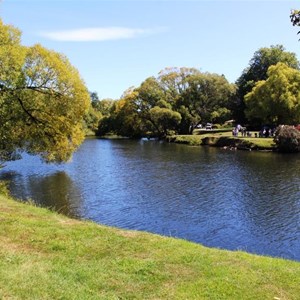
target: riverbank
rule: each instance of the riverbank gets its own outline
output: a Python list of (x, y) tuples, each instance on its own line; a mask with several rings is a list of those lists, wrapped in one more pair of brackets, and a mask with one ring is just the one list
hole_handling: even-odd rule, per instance
[(15, 201), (2, 193), (0, 199), (0, 299), (115, 299), (119, 298), (126, 299), (298, 299), (300, 292), (299, 280), (300, 276), (300, 263), (281, 259), (264, 257), (240, 252), (234, 252), (207, 248), (190, 242), (141, 232), (123, 230), (101, 226), (91, 222), (74, 220), (48, 210)]
[(255, 150), (266, 151), (275, 151), (276, 149), (272, 138), (243, 137), (233, 137), (231, 132), (217, 131), (210, 132), (206, 132), (201, 134), (187, 135), (179, 135), (169, 136), (165, 139), (169, 142), (185, 144), (189, 145), (194, 146), (206, 145), (216, 147), (221, 147), (225, 149)]

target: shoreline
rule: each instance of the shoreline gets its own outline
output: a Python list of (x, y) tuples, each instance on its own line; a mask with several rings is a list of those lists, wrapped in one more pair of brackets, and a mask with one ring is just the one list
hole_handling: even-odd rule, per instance
[(251, 150), (259, 151), (272, 152), (276, 152), (276, 148), (273, 142), (273, 139), (269, 138), (242, 137), (234, 137), (227, 134), (229, 133), (204, 133), (206, 134), (194, 135), (177, 135), (167, 136), (165, 140), (170, 143), (186, 144), (192, 146), (204, 146), (217, 147), (225, 149), (236, 150), (234, 149), (240, 150), (253, 151)]
[[(298, 281), (300, 274), (300, 265), (298, 261), (252, 254), (240, 251), (231, 251), (205, 247), (200, 244), (140, 231), (125, 230), (97, 224), (90, 221), (76, 220), (46, 209), (19, 202), (12, 198), (0, 193), (0, 216), (1, 220), (0, 243), (1, 266), (0, 271), (0, 298), (27, 299), (37, 298), (42, 299), (68, 299), (96, 297), (103, 299), (125, 298), (156, 299), (234, 299), (297, 299), (300, 292)], [(53, 289), (57, 285), (60, 289)]]
[[(242, 137), (238, 137), (232, 136), (231, 131), (225, 130), (213, 130), (211, 131), (196, 131), (196, 133), (191, 135), (169, 135), (160, 139), (170, 143), (184, 144), (191, 146), (204, 146), (215, 147), (232, 150), (256, 151), (269, 152), (278, 152), (272, 138)], [(132, 138), (121, 136), (110, 134), (112, 135), (98, 136), (94, 136), (94, 138), (103, 139), (113, 140), (132, 139)]]

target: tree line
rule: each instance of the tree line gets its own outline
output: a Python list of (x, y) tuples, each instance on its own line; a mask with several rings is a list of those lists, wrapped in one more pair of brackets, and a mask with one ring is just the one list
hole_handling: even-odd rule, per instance
[[(0, 18), (0, 167), (5, 161), (19, 158), (23, 152), (40, 155), (46, 162), (59, 162), (68, 160), (84, 139), (85, 135), (90, 131), (103, 135), (111, 132), (117, 134), (130, 137), (153, 136), (163, 137), (170, 133), (191, 134), (198, 125), (211, 122), (220, 126), (229, 120), (253, 126), (260, 126), (264, 124), (300, 124), (300, 82), (299, 63), (294, 53), (288, 52), (280, 45), (262, 48), (255, 52), (249, 63), (235, 83), (229, 83), (225, 76), (201, 71), (194, 68), (165, 68), (156, 76), (145, 79), (138, 88), (129, 88), (118, 100), (106, 99), (100, 101), (96, 93), (89, 93), (79, 73), (70, 63), (66, 56), (46, 48), (38, 44), (28, 47), (21, 44), (21, 32), (13, 26), (4, 24)], [(291, 20), (294, 26), (300, 26), (300, 12), (295, 10), (291, 14)]]
[(281, 44), (269, 47), (261, 48), (255, 52), (249, 63), (235, 83), (229, 83), (225, 76), (207, 72), (202, 72), (198, 69), (182, 67), (166, 68), (159, 72), (158, 76), (148, 78), (142, 82), (138, 88), (129, 88), (119, 99), (114, 101), (105, 99), (101, 101), (94, 99), (92, 103), (93, 110), (100, 113), (97, 134), (104, 135), (111, 132), (117, 134), (130, 137), (152, 136), (163, 137), (171, 133), (186, 134), (192, 134), (194, 129), (202, 124), (211, 123), (222, 126), (229, 120), (258, 129), (262, 125), (296, 124), (300, 123), (300, 78), (299, 63), (295, 53), (288, 52)]

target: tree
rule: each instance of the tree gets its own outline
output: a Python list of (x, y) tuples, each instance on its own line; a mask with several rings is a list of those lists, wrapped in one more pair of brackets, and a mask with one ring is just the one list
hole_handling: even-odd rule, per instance
[(194, 116), (190, 113), (189, 109), (185, 106), (183, 98), (185, 91), (188, 87), (188, 83), (186, 80), (189, 76), (198, 74), (201, 72), (195, 68), (179, 67), (169, 67), (160, 71), (157, 80), (163, 91), (164, 95), (164, 101), (169, 104), (172, 109), (180, 114), (182, 118), (180, 123), (177, 127), (177, 131), (182, 134), (190, 133), (190, 129), (192, 124), (196, 122)]
[(300, 122), (300, 71), (294, 69), (289, 67), (283, 63), (278, 63), (277, 65), (269, 67), (267, 74), (267, 79), (257, 82), (252, 91), (245, 96), (246, 112), (246, 116), (251, 120), (255, 121), (259, 124), (272, 124), (276, 125), (283, 124), (294, 124)]
[(20, 32), (15, 28), (9, 25), (4, 25), (0, 19), (0, 144), (0, 160), (4, 161), (17, 158), (21, 150), (33, 154), (38, 154), (47, 162), (55, 161), (59, 162), (68, 160), (73, 152), (80, 144), (84, 137), (82, 126), (82, 121), (90, 102), (88, 92), (77, 70), (72, 66), (64, 55), (46, 49), (40, 45), (25, 47), (20, 44)]
[(206, 73), (200, 73), (188, 76), (185, 80), (186, 86), (187, 86), (183, 94), (182, 100), (181, 104), (188, 109), (189, 114), (194, 124), (210, 122), (214, 122), (223, 123), (231, 117), (231, 113), (229, 109), (231, 100), (235, 92), (235, 85), (229, 83), (224, 76), (216, 74)]
[[(217, 74), (202, 73), (198, 70), (193, 68), (185, 68), (167, 68), (159, 72), (159, 76), (156, 78), (152, 77), (145, 80), (137, 90), (136, 98), (135, 102), (137, 111), (142, 119), (147, 122), (143, 124), (149, 130), (159, 135), (166, 134), (166, 126), (170, 126), (169, 130), (174, 130), (183, 134), (192, 133), (194, 126), (201, 122), (218, 121), (222, 122), (231, 117), (231, 113), (229, 109), (231, 99), (235, 92), (235, 86), (228, 83), (225, 77)], [(173, 121), (167, 122), (170, 117)], [(160, 116), (164, 114), (164, 119)]]
[(215, 74), (204, 73), (192, 68), (166, 68), (160, 72), (158, 78), (152, 77), (148, 78), (136, 89), (131, 89), (124, 93), (122, 98), (114, 108), (110, 117), (100, 121), (99, 133), (103, 133), (108, 131), (112, 131), (129, 136), (148, 135), (165, 136), (170, 130), (184, 134), (191, 133), (194, 126), (201, 122), (206, 122), (210, 121), (223, 122), (232, 116), (229, 109), (232, 96), (235, 94), (235, 85), (229, 84), (225, 77)]
[(284, 63), (288, 66), (295, 69), (299, 69), (299, 63), (295, 53), (285, 51), (285, 48), (281, 45), (276, 45), (269, 48), (261, 48), (255, 52), (253, 58), (250, 60), (249, 65), (242, 73), (242, 75), (237, 79), (236, 83), (238, 88), (234, 114), (234, 118), (238, 120), (243, 123), (246, 122), (244, 112), (245, 108), (244, 97), (246, 94), (250, 92), (257, 82), (262, 80), (266, 80), (268, 68), (273, 65), (275, 65), (280, 62)]
[(194, 68), (166, 68), (159, 73), (158, 81), (163, 89), (165, 97), (165, 101), (171, 105), (173, 110), (181, 114), (181, 121), (176, 130), (183, 134), (191, 133), (197, 124), (205, 122), (223, 122), (230, 117), (231, 117), (230, 104), (235, 93), (235, 85), (229, 84), (225, 77), (217, 74), (203, 73)]
[[(300, 26), (300, 11), (298, 10), (292, 10), (290, 16), (291, 21), (293, 25), (294, 26)], [(299, 35), (299, 32), (298, 33)]]
[(99, 123), (101, 119), (105, 118), (110, 116), (111, 110), (115, 101), (112, 99), (104, 99), (100, 100), (98, 96), (97, 92), (90, 92), (91, 105), (90, 106), (87, 112), (84, 117), (84, 127), (86, 135), (91, 134), (97, 133), (99, 128)]
[(291, 153), (300, 152), (300, 132), (292, 126), (281, 126), (276, 130), (275, 134), (274, 141), (278, 149), (278, 151), (286, 153)]
[(98, 95), (97, 92), (93, 91), (95, 92), (89, 92), (91, 100), (92, 103), (96, 103), (100, 100)]
[(159, 137), (163, 137), (167, 136), (169, 130), (175, 130), (181, 120), (181, 114), (172, 110), (171, 109), (157, 106), (154, 107), (149, 110), (149, 113), (151, 121), (155, 128)]
[(103, 116), (107, 116), (110, 115), (111, 111), (112, 108), (115, 102), (115, 100), (108, 98), (106, 99), (99, 100), (96, 102), (92, 102), (92, 105), (94, 109), (98, 112), (100, 112)]
[(109, 133), (113, 133), (119, 135), (128, 137), (133, 138), (141, 137), (145, 131), (143, 121), (140, 116), (136, 103), (136, 99), (138, 94), (136, 91), (131, 91), (133, 92), (124, 94), (124, 98), (114, 102), (113, 106), (112, 106), (110, 115), (105, 117), (100, 120), (98, 131), (98, 135), (102, 136)]
[(116, 102), (112, 109), (109, 117), (107, 117), (100, 121), (99, 134), (102, 135), (111, 131), (112, 132), (130, 137), (139, 137), (148, 135), (165, 136), (169, 130), (173, 129), (174, 130), (181, 118), (180, 114), (172, 110), (172, 106), (165, 99), (165, 95), (163, 90), (156, 78), (150, 77), (145, 80), (139, 87), (135, 89), (131, 88), (125, 92), (120, 100)]
[(88, 111), (85, 113), (83, 121), (83, 126), (85, 134), (86, 135), (94, 134), (98, 129), (99, 122), (102, 117), (103, 117), (101, 113), (99, 111), (95, 110), (93, 106), (89, 106)]
[(192, 75), (200, 74), (200, 71), (194, 68), (189, 68), (183, 67), (179, 68), (175, 67), (169, 67), (164, 69), (159, 72), (158, 81), (165, 95), (165, 100), (172, 105), (176, 105), (176, 102), (181, 98), (182, 94), (188, 86), (186, 80), (186, 78)]

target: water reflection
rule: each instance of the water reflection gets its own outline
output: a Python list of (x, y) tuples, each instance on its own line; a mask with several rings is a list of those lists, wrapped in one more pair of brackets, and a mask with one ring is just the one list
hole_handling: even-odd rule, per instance
[(24, 201), (31, 200), (40, 206), (49, 208), (72, 217), (79, 217), (81, 213), (77, 210), (81, 205), (80, 193), (75, 184), (66, 173), (62, 171), (60, 171), (44, 176), (32, 175), (24, 176), (16, 172), (1, 172), (0, 180), (5, 180), (9, 182), (9, 188), (12, 192), (13, 196)]
[(201, 243), (208, 246), (230, 249), (240, 249), (256, 253), (283, 257), (300, 260), (300, 203), (298, 167), (300, 162), (300, 156), (293, 156), (253, 152), (231, 151), (206, 147), (192, 147), (149, 141), (111, 141), (94, 139), (86, 141), (75, 155), (72, 163), (60, 166), (42, 164), (36, 158), (28, 157), (21, 161), (9, 164), (5, 170), (16, 173), (12, 178), (12, 189), (15, 194), (41, 200), (41, 204), (54, 207), (69, 214), (93, 220), (99, 223), (131, 229), (144, 230), (165, 235), (178, 237)]

